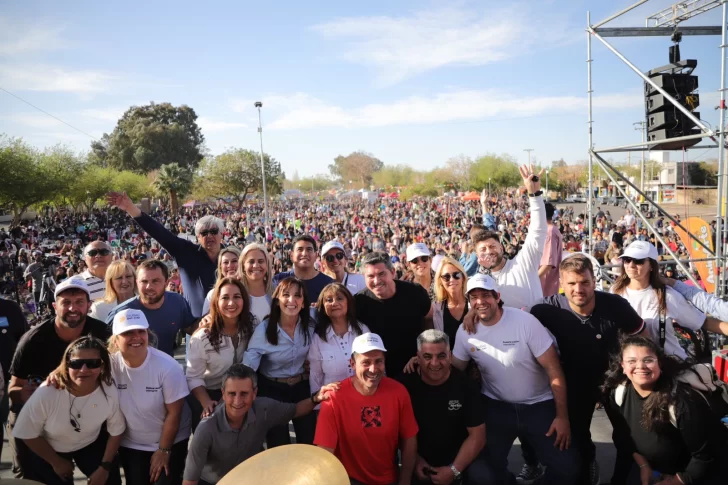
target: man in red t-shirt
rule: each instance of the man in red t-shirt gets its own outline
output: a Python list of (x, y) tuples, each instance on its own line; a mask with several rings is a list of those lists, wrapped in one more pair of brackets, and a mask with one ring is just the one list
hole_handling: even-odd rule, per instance
[[(342, 382), (339, 391), (330, 395), (330, 400), (322, 403), (314, 440), (314, 444), (331, 452), (342, 462), (353, 485), (410, 485), (417, 454), (416, 436), (418, 429), (409, 395), (405, 387), (398, 382), (385, 376), (385, 348), (378, 334), (366, 333), (353, 340), (351, 362), (356, 374)], [(401, 451), (402, 466), (399, 475), (394, 456), (398, 447)]]

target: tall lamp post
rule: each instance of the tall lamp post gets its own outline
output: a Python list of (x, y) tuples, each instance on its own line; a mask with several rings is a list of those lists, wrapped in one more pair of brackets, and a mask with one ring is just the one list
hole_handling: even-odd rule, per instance
[(490, 198), (491, 194), (491, 179), (489, 176), (488, 183), (488, 195)]
[(523, 150), (528, 153), (528, 164), (530, 168), (531, 160), (531, 152), (535, 150), (534, 149), (528, 148)]
[(546, 197), (548, 200), (549, 196), (549, 169), (546, 169)]
[(268, 226), (268, 205), (267, 194), (266, 181), (264, 161), (263, 142), (262, 131), (262, 121), (261, 114), (262, 102), (256, 101), (253, 106), (258, 109), (259, 119), (259, 125), (258, 130), (260, 137), (260, 157), (262, 177), (263, 192), (264, 202), (264, 226)]

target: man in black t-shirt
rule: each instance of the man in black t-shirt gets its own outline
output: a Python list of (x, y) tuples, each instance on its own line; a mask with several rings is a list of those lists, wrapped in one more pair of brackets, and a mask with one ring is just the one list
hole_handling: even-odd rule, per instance
[[(12, 436), (12, 431), (17, 415), (35, 390), (60, 363), (67, 346), (79, 337), (90, 334), (105, 341), (110, 337), (110, 329), (105, 323), (87, 316), (91, 305), (90, 292), (82, 276), (74, 276), (57, 285), (54, 293), (56, 316), (37, 325), (22, 336), (14, 354), (10, 368), (9, 392), (11, 411), (8, 420), (8, 437)], [(22, 478), (22, 469), (26, 467), (28, 453), (32, 453), (21, 440), (12, 440), (11, 445), (17, 457), (17, 466), (14, 470), (16, 478)]]
[[(7, 391), (10, 378), (10, 372), (11, 360), (20, 339), (27, 329), (27, 323), (19, 305), (12, 301), (0, 298), (0, 364), (2, 368), (4, 385), (2, 392), (3, 396), (0, 399), (0, 443), (2, 443), (5, 424), (8, 417), (9, 409), (9, 399)], [(3, 455), (0, 448), (0, 456)]]
[(549, 330), (556, 340), (566, 381), (569, 417), (574, 445), (578, 447), (582, 457), (582, 484), (598, 484), (599, 472), (595, 457), (595, 447), (591, 439), (590, 426), (595, 406), (600, 399), (600, 387), (604, 381), (604, 376), (609, 366), (611, 356), (619, 352), (619, 334), (635, 335), (645, 333), (645, 323), (625, 298), (596, 290), (596, 282), (591, 261), (585, 255), (575, 254), (564, 259), (560, 265), (560, 281), (565, 294), (547, 297), (531, 307), (530, 312)]
[(395, 273), (390, 257), (382, 252), (374, 252), (367, 255), (362, 262), (363, 271), (367, 288), (355, 295), (357, 319), (368, 326), (371, 332), (380, 335), (387, 349), (386, 374), (390, 377), (397, 377), (403, 370), (408, 361), (416, 354), (416, 340), (420, 333), (427, 328), (432, 328), (432, 307), (427, 291), (421, 286), (393, 279)]
[(418, 455), (412, 484), (447, 483), (479, 484), (485, 483), (487, 475), (479, 474), (481, 465), (478, 457), (486, 442), (484, 411), (484, 404), (480, 395), (468, 381), (464, 373), (451, 366), (451, 355), (449, 339), (444, 332), (430, 329), (417, 336), (417, 351), (418, 371), (404, 376), (400, 379), (409, 392), (418, 426)]

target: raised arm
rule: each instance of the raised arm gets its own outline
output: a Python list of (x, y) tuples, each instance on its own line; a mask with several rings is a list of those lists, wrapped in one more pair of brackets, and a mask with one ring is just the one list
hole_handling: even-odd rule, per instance
[[(537, 272), (539, 268), (546, 240), (548, 229), (546, 218), (545, 204), (541, 195), (533, 197), (528, 197), (529, 203), (530, 221), (527, 235), (522, 250), (517, 254), (516, 259), (519, 264), (523, 264), (529, 271)], [(528, 167), (524, 165), (519, 168), (525, 186), (527, 190), (528, 194), (533, 194), (540, 190), (540, 182), (539, 177), (544, 173), (543, 168), (537, 176), (535, 174), (533, 166)]]

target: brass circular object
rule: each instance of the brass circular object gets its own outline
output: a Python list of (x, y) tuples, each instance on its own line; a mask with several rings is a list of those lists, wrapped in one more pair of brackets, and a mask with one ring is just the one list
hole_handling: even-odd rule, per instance
[(334, 455), (318, 447), (310, 445), (295, 444), (276, 447), (262, 452), (244, 461), (219, 480), (218, 485), (321, 485), (349, 485), (350, 481), (344, 467)]

